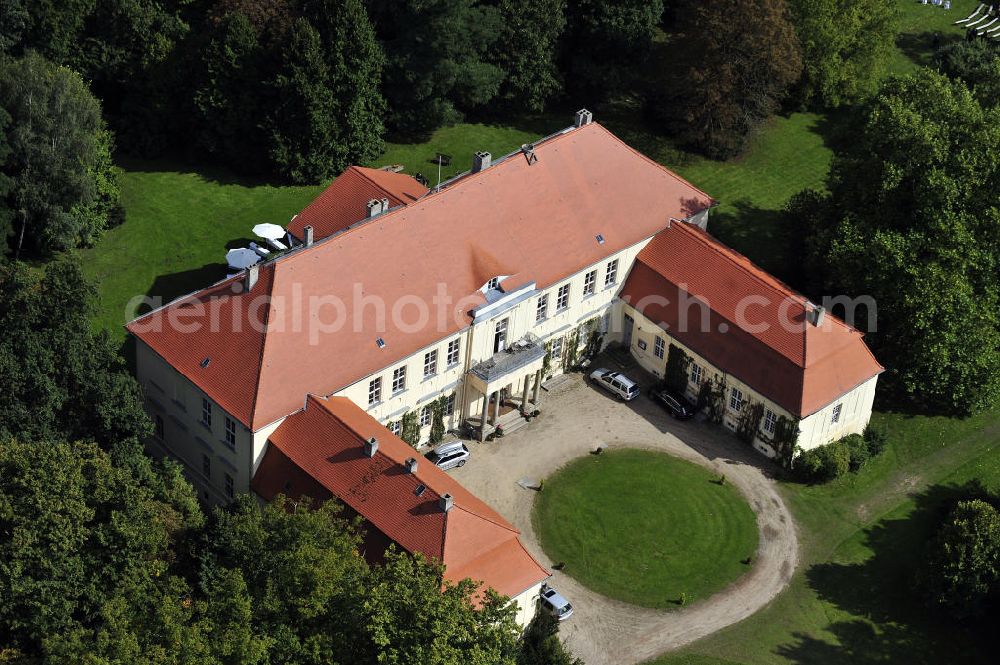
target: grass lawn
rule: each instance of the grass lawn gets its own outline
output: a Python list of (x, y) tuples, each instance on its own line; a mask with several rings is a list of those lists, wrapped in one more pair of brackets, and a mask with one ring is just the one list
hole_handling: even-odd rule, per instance
[(638, 450), (618, 450), (576, 460), (545, 481), (544, 490), (537, 497), (532, 521), (550, 560), (564, 562), (566, 572), (588, 587), (604, 595), (638, 605), (661, 608), (676, 607), (682, 592), (689, 602), (702, 599), (725, 587), (749, 569), (741, 561), (755, 553), (758, 539), (755, 516), (740, 494), (730, 485), (719, 485), (714, 475), (699, 466), (665, 454)]
[(900, 35), (897, 41), (897, 49), (887, 69), (893, 73), (906, 73), (921, 65), (929, 65), (933, 51), (933, 42), (935, 33), (939, 34), (942, 44), (952, 41), (965, 39), (965, 27), (954, 25), (954, 21), (966, 18), (979, 6), (979, 0), (952, 0), (952, 8), (949, 12), (932, 5), (922, 5), (916, 0), (897, 0), (900, 5)]
[(890, 428), (890, 448), (859, 473), (822, 486), (783, 485), (782, 490), (799, 525), (802, 562), (788, 590), (761, 612), (684, 650), (655, 660), (655, 665), (709, 665), (715, 663), (767, 664), (902, 663), (992, 663), (994, 647), (988, 627), (950, 621), (923, 606), (917, 577), (926, 542), (943, 510), (975, 480), (994, 493), (1000, 491), (1000, 409), (966, 420), (878, 414), (875, 421)]

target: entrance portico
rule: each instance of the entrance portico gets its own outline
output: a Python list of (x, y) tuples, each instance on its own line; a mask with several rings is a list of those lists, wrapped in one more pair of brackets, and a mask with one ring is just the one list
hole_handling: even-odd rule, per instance
[(516, 391), (520, 392), (518, 408), (522, 414), (530, 413), (539, 400), (545, 352), (544, 346), (537, 337), (529, 333), (523, 338), (470, 369), (468, 373), (469, 385), (481, 394), (481, 405), (478, 418), (469, 419), (478, 421), (480, 442), (486, 439), (488, 431), (494, 430), (500, 419), (503, 397), (514, 399), (510, 393)]

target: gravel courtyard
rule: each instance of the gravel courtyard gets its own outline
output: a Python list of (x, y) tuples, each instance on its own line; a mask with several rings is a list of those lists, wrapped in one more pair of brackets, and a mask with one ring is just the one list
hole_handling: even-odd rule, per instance
[(473, 458), (465, 467), (451, 471), (455, 478), (495, 508), (521, 530), (524, 544), (543, 565), (551, 566), (531, 527), (531, 510), (536, 491), (520, 487), (518, 480), (545, 478), (571, 460), (589, 453), (598, 446), (644, 448), (662, 451), (702, 465), (723, 475), (742, 493), (757, 516), (761, 542), (752, 569), (731, 586), (704, 601), (672, 611), (641, 608), (600, 596), (557, 570), (550, 583), (574, 604), (574, 616), (561, 626), (561, 635), (575, 654), (589, 665), (623, 665), (643, 662), (663, 652), (680, 647), (749, 616), (769, 602), (787, 585), (797, 563), (797, 543), (793, 520), (768, 474), (769, 464), (734, 437), (714, 426), (694, 421), (677, 422), (644, 396), (626, 405), (584, 382), (581, 375), (572, 375), (561, 385), (541, 394), (542, 416), (519, 430), (491, 443), (469, 443)]

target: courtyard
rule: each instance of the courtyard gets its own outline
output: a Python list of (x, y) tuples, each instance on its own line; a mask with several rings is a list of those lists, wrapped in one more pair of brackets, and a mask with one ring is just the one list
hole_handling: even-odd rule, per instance
[[(722, 590), (681, 607), (678, 603), (656, 603), (660, 608), (643, 607), (606, 597), (574, 578), (571, 560), (563, 570), (554, 570), (550, 583), (574, 604), (575, 615), (561, 626), (560, 633), (574, 653), (590, 665), (640, 663), (668, 650), (679, 648), (747, 617), (764, 606), (784, 589), (796, 568), (798, 552), (794, 523), (770, 475), (771, 464), (720, 428), (695, 421), (677, 422), (644, 396), (625, 404), (585, 383), (581, 375), (571, 374), (541, 395), (541, 416), (520, 430), (490, 443), (471, 443), (472, 457), (468, 465), (451, 472), (457, 480), (492, 506), (522, 531), (522, 542), (541, 563), (549, 567), (560, 563), (547, 554), (532, 523), (533, 508), (539, 497), (536, 485), (543, 480), (543, 493), (553, 488), (544, 482), (566, 466), (589, 457), (598, 446), (607, 450), (600, 458), (626, 448), (661, 452), (705, 468), (709, 477), (726, 476), (726, 484), (740, 493), (756, 517), (759, 541), (745, 572)], [(644, 584), (642, 579), (634, 580), (636, 588)]]

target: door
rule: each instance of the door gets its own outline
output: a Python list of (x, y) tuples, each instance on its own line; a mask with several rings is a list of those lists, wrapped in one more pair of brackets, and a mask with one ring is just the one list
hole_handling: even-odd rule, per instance
[(623, 317), (623, 343), (627, 350), (631, 348), (634, 320), (631, 316), (625, 314)]
[(506, 350), (508, 319), (504, 319), (497, 322), (495, 326), (494, 349), (494, 354)]

